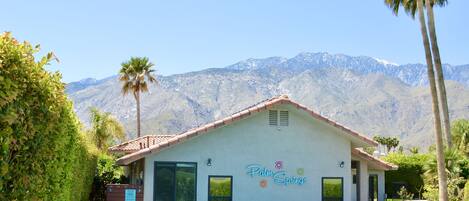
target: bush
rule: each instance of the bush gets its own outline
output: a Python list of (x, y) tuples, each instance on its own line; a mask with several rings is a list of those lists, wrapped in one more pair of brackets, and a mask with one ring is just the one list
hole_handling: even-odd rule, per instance
[(430, 156), (426, 154), (418, 154), (406, 155), (402, 153), (391, 153), (383, 159), (386, 161), (398, 165), (398, 170), (386, 171), (385, 174), (385, 188), (386, 194), (394, 198), (398, 198), (397, 191), (398, 193), (403, 185), (409, 193), (420, 196), (424, 188), (424, 181), (423, 176), (424, 170), (424, 166), (429, 159)]
[(85, 137), (80, 131), (80, 124), (73, 110), (72, 104), (67, 98), (64, 92), (64, 85), (61, 81), (61, 74), (48, 72), (44, 68), (54, 57), (52, 53), (36, 61), (34, 55), (39, 49), (26, 42), (22, 43), (18, 42), (7, 33), (0, 35), (0, 200), (87, 200), (94, 172), (96, 157), (93, 153), (93, 149)]
[(408, 192), (406, 188), (403, 185), (397, 193), (398, 194), (400, 199), (405, 200), (409, 200), (413, 198), (414, 196), (414, 194)]
[(464, 198), (463, 200), (465, 201), (469, 201), (469, 182), (465, 182), (467, 183), (465, 184), (463, 192)]
[[(445, 152), (445, 167), (447, 175), (447, 182), (448, 196), (450, 201), (458, 201), (463, 199), (463, 189), (466, 182), (465, 173), (467, 169), (468, 160), (465, 155), (456, 149), (446, 149)], [(424, 194), (425, 198), (431, 201), (438, 201), (438, 182), (439, 180), (437, 172), (437, 161), (435, 153), (431, 153), (430, 159), (425, 166), (426, 171), (424, 175), (425, 187), (426, 192)]]
[(96, 172), (94, 178), (93, 184), (93, 188), (89, 200), (92, 201), (105, 201), (106, 185), (111, 183), (116, 184), (124, 182), (124, 173), (123, 168), (115, 164), (115, 158), (111, 156), (104, 154), (100, 154), (98, 160)]

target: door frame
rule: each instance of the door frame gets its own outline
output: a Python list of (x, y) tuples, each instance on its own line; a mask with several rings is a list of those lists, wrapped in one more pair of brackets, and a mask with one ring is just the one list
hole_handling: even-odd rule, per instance
[[(156, 201), (156, 185), (157, 171), (156, 171), (158, 163), (159, 164), (169, 164), (174, 165), (174, 184), (173, 188), (175, 189), (174, 193), (176, 193), (176, 170), (177, 164), (190, 164), (195, 166), (195, 192), (195, 201), (197, 201), (197, 183), (198, 173), (197, 168), (198, 170), (198, 166), (197, 162), (192, 162), (174, 161), (154, 161), (154, 167), (153, 186), (153, 201)], [(176, 197), (177, 196), (174, 196), (174, 200)]]

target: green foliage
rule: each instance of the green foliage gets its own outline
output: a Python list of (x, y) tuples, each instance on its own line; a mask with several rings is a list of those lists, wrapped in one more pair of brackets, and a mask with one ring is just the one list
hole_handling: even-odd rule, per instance
[[(393, 14), (398, 15), (400, 8), (404, 9), (405, 13), (414, 18), (416, 14), (417, 10), (417, 1), (415, 0), (384, 0), (385, 4), (392, 10)], [(440, 7), (442, 7), (446, 5), (448, 1), (449, 0), (435, 0), (432, 2), (432, 6), (436, 5)]]
[(121, 142), (125, 140), (125, 132), (123, 127), (118, 120), (109, 113), (102, 112), (95, 108), (90, 108), (91, 129), (87, 131), (93, 139), (98, 149), (102, 151), (107, 151), (108, 147), (114, 144), (119, 141)]
[[(464, 196), (462, 187), (464, 186), (465, 182), (463, 178), (453, 174), (449, 174), (448, 177), (448, 196), (450, 201), (458, 201), (463, 200), (463, 196)], [(439, 201), (438, 184), (436, 183), (426, 183), (425, 187), (425, 191), (423, 194), (426, 199), (430, 201)]]
[(376, 147), (366, 147), (362, 149), (367, 153), (371, 155), (374, 155), (372, 154), (376, 151)]
[[(466, 182), (467, 178), (467, 172), (469, 168), (469, 163), (468, 158), (457, 149), (449, 149), (445, 151), (445, 168), (447, 173), (448, 179), (448, 195), (450, 200), (454, 201), (462, 199), (463, 195), (463, 188)], [(437, 165), (437, 161), (434, 152), (431, 157), (424, 167), (425, 170), (424, 177), (426, 194), (425, 192), (424, 195), (428, 200), (438, 200), (438, 186)]]
[(90, 110), (91, 128), (87, 131), (100, 153), (98, 159), (96, 172), (94, 176), (92, 192), (89, 197), (89, 200), (94, 201), (105, 201), (106, 185), (113, 183), (121, 183), (124, 178), (124, 172), (122, 167), (116, 165), (114, 156), (110, 155), (107, 155), (107, 151), (108, 147), (120, 141), (125, 141), (125, 134), (123, 126), (109, 113), (102, 112), (95, 108), (91, 108)]
[(28, 42), (21, 43), (12, 38), (9, 33), (0, 35), (0, 200), (87, 200), (97, 159), (93, 153), (93, 147), (80, 131), (80, 124), (73, 110), (72, 104), (67, 98), (64, 92), (64, 85), (61, 81), (61, 74), (48, 72), (44, 68), (55, 56), (51, 53), (36, 61), (34, 55), (38, 50), (39, 46), (33, 47)]
[(398, 192), (397, 194), (398, 194), (400, 199), (407, 200), (409, 200), (413, 198), (414, 196), (414, 194), (407, 191), (407, 190), (403, 185)]
[(424, 170), (424, 166), (431, 156), (427, 154), (418, 154), (406, 155), (402, 153), (391, 153), (384, 158), (385, 162), (386, 161), (394, 164), (398, 166), (398, 170), (393, 170), (385, 172), (385, 190), (388, 195), (394, 197), (398, 197), (397, 193), (403, 185), (405, 186), (407, 191), (415, 195), (420, 195), (422, 190), (424, 187), (424, 181), (423, 176)]
[(388, 137), (378, 136), (374, 136), (373, 139), (380, 144), (385, 145), (386, 145), (388, 153), (391, 149), (398, 147), (398, 146), (400, 142), (398, 141), (400, 140), (395, 137)]
[(403, 153), (404, 151), (404, 150), (403, 146), (399, 146), (398, 151), (399, 153)]
[(115, 164), (115, 158), (112, 156), (104, 154), (100, 154), (98, 158), (97, 168), (93, 183), (93, 189), (88, 200), (93, 201), (105, 201), (106, 185), (113, 183), (115, 184), (123, 182), (123, 177), (124, 173), (123, 168)]
[[(415, 147), (410, 149), (411, 155), (406, 155), (401, 151), (390, 154), (383, 159), (399, 166), (399, 170), (387, 171), (385, 175), (386, 188), (386, 192), (389, 196), (394, 198), (401, 197), (398, 192), (400, 192), (400, 188), (404, 186), (408, 192), (418, 196), (420, 198), (422, 194), (427, 200), (438, 200), (438, 184), (437, 163), (434, 144), (429, 147), (429, 154), (418, 154), (419, 150)], [(448, 178), (448, 185), (449, 199), (453, 201), (459, 200), (463, 200), (463, 196), (466, 196), (465, 200), (469, 200), (469, 195), (463, 191), (469, 191), (468, 183), (469, 175), (469, 121), (462, 119), (452, 123), (452, 132), (455, 148), (445, 150), (445, 165)], [(389, 144), (398, 144), (388, 137), (375, 136), (374, 139), (381, 144), (385, 144), (390, 148)]]
[(469, 120), (465, 119), (461, 119), (453, 122), (452, 125), (451, 131), (453, 139), (454, 146), (467, 155), (469, 155), (469, 145), (468, 147), (469, 141)]
[(463, 197), (464, 195), (463, 200), (465, 201), (469, 201), (469, 182), (466, 182), (466, 183), (463, 190)]
[(132, 92), (135, 96), (137, 92), (144, 92), (148, 91), (148, 82), (152, 83), (157, 81), (155, 77), (151, 74), (155, 71), (151, 68), (155, 65), (151, 63), (147, 57), (133, 57), (128, 61), (121, 63), (121, 68), (119, 72), (120, 76), (119, 80), (123, 83), (122, 90), (124, 94), (131, 93)]
[(412, 147), (412, 149), (411, 147), (409, 151), (413, 154), (418, 154), (419, 152), (419, 147)]

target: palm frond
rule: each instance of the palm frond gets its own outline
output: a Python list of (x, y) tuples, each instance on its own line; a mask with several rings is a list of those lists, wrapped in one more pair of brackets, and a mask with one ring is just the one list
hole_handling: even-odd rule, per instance
[(127, 95), (129, 93), (133, 93), (135, 97), (137, 91), (142, 92), (148, 92), (148, 85), (147, 81), (150, 83), (157, 83), (156, 77), (152, 73), (156, 71), (153, 68), (155, 64), (151, 63), (147, 57), (131, 57), (130, 60), (126, 61), (121, 64), (121, 68), (119, 72), (119, 79), (122, 83), (122, 90), (124, 95)]
[(118, 120), (113, 117), (110, 113), (106, 112), (102, 112), (95, 108), (90, 108), (90, 115), (91, 123), (92, 127), (88, 131), (92, 136), (97, 147), (102, 151), (106, 151), (109, 146), (115, 143), (116, 140), (125, 140), (125, 132), (123, 127)]
[(385, 4), (392, 10), (393, 14), (397, 16), (399, 13), (399, 9), (401, 5), (402, 1), (403, 0), (385, 0)]
[(141, 87), (140, 91), (145, 92), (146, 92), (148, 91), (148, 87), (147, 82), (142, 82), (140, 85), (140, 89)]
[(132, 82), (125, 82), (123, 85), (122, 89), (122, 93), (125, 95), (126, 95), (132, 91), (133, 91), (133, 86)]

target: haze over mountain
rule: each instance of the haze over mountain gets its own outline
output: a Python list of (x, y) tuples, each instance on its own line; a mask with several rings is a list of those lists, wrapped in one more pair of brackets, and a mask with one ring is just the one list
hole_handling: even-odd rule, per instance
[[(273, 57), (262, 59), (248, 59), (223, 68), (213, 68), (195, 72), (166, 76), (158, 76), (160, 84), (149, 88), (151, 92), (142, 96), (142, 134), (175, 134), (196, 126), (228, 115), (275, 95), (284, 94), (326, 116), (358, 131), (371, 136), (376, 134), (398, 136), (406, 146), (428, 146), (433, 140), (431, 108), (431, 101), (426, 76), (426, 67), (421, 64), (413, 64), (399, 65), (379, 59), (364, 56), (354, 57), (341, 54), (317, 53), (302, 53), (292, 58)], [(98, 81), (90, 78), (67, 84), (67, 91), (74, 103), (75, 109), (83, 122), (88, 122), (88, 107), (96, 107), (111, 113), (124, 123), (131, 137), (135, 132), (135, 102), (131, 96), (122, 97), (121, 86), (115, 75)], [(448, 94), (451, 119), (469, 118), (469, 65), (454, 66), (446, 64), (444, 68)]]

